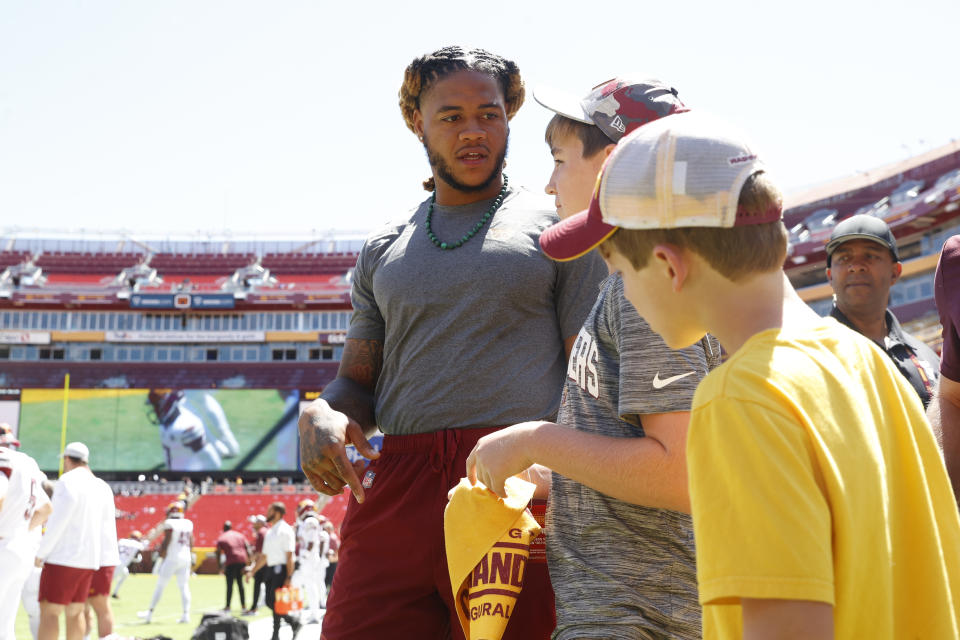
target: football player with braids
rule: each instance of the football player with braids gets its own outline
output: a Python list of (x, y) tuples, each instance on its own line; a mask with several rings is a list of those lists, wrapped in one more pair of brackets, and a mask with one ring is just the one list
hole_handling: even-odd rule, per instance
[[(448, 493), (464, 473), (466, 456), (480, 437), (512, 423), (556, 416), (569, 353), (606, 270), (598, 257), (564, 264), (552, 262), (538, 250), (538, 234), (558, 219), (539, 197), (509, 182), (503, 172), (510, 120), (524, 103), (524, 85), (516, 63), (487, 51), (453, 46), (419, 57), (407, 66), (398, 98), (403, 121), (423, 144), (432, 174), (423, 187), (432, 194), (412, 210), (369, 235), (360, 253), (352, 285), (353, 313), (337, 377), (300, 417), (301, 465), (316, 490), (334, 496), (349, 486), (356, 500), (350, 503), (342, 528), (339, 563), (329, 596), (323, 632), (328, 640), (360, 638), (462, 638), (449, 580), (443, 540), (443, 513)], [(547, 639), (554, 625), (553, 597), (542, 549), (534, 551), (523, 576), (524, 588), (503, 638)], [(350, 443), (373, 461), (368, 468), (350, 463), (344, 447)], [(385, 434), (381, 453), (374, 452), (367, 438), (378, 428)]]

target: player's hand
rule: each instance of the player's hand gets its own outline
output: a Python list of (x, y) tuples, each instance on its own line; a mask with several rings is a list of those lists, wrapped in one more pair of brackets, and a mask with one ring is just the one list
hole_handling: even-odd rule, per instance
[(321, 398), (310, 404), (300, 416), (298, 423), (300, 439), (301, 467), (310, 483), (317, 491), (326, 495), (339, 495), (345, 486), (349, 486), (358, 502), (363, 502), (365, 495), (358, 473), (363, 467), (363, 462), (356, 464), (350, 461), (345, 449), (346, 444), (353, 444), (362, 456), (372, 459), (379, 457), (379, 453), (371, 446), (359, 424), (344, 413), (334, 410)]
[(37, 566), (38, 568), (43, 566), (44, 562), (41, 558), (37, 557), (36, 556), (34, 564), (36, 568)]
[(524, 471), (534, 463), (526, 454), (525, 445), (536, 423), (521, 423), (484, 436), (479, 440), (469, 455), (466, 462), (466, 474), (471, 483), (481, 482), (489, 489), (502, 498), (506, 498), (504, 484), (506, 479)]

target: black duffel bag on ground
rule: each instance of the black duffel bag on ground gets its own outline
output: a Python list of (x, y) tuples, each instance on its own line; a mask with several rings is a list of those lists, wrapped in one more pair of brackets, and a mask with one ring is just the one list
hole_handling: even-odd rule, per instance
[(192, 640), (249, 640), (248, 623), (231, 615), (223, 613), (213, 613), (203, 615), (200, 624), (192, 636)]

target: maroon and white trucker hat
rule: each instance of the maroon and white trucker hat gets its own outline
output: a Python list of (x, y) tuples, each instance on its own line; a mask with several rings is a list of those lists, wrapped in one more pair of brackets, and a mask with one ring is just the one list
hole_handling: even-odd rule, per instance
[(754, 148), (726, 124), (701, 112), (689, 112), (669, 116), (643, 126), (622, 139), (607, 160), (599, 176), (589, 208), (545, 230), (540, 237), (540, 245), (545, 254), (555, 260), (572, 260), (587, 253), (619, 228), (640, 229), (695, 227), (729, 227), (772, 222), (781, 219), (781, 206), (774, 206), (756, 216), (737, 208), (741, 189), (751, 175), (765, 169)]

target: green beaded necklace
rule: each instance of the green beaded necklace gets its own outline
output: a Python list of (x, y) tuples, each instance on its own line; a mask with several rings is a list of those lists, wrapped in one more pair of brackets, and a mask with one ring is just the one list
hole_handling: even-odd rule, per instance
[(491, 206), (484, 214), (479, 222), (478, 222), (459, 240), (453, 243), (441, 242), (432, 231), (431, 223), (436, 197), (436, 191), (432, 194), (426, 217), (426, 224), (425, 228), (428, 237), (434, 245), (443, 250), (452, 250), (460, 247), (472, 238), (476, 234), (501, 206), (508, 186), (508, 179), (506, 175), (503, 175), (503, 185)]

